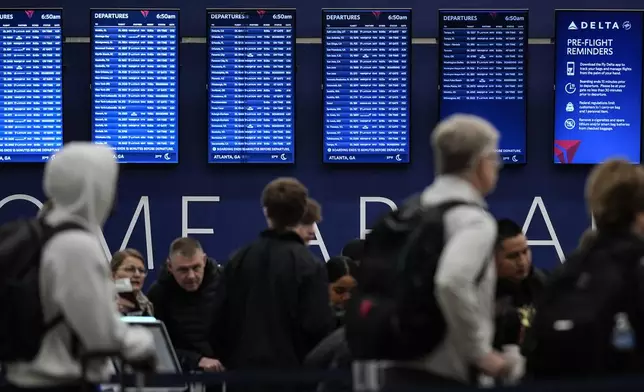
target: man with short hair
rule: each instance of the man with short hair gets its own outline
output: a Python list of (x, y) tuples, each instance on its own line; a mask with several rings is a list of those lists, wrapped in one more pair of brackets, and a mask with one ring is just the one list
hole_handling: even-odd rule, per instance
[(303, 239), (296, 231), (307, 209), (308, 189), (295, 178), (279, 178), (270, 182), (263, 190), (261, 201), (269, 229), (262, 232), (257, 240), (238, 251), (226, 265), (224, 279), (226, 295), (217, 317), (217, 336), (221, 337), (219, 344), (223, 349), (222, 360), (228, 369), (268, 368), (291, 368), (301, 365), (307, 353), (334, 328), (334, 318), (329, 304), (328, 287), (324, 264), (309, 251)]
[(408, 384), (415, 381), (414, 386), (450, 385), (455, 384), (476, 384), (475, 373), (481, 372), (493, 377), (504, 377), (510, 370), (509, 362), (503, 355), (492, 348), (494, 333), (494, 298), (496, 275), (492, 254), (496, 238), (496, 221), (488, 211), (484, 197), (493, 191), (496, 185), (501, 162), (498, 153), (499, 132), (491, 123), (477, 116), (457, 114), (449, 117), (439, 123), (432, 133), (431, 142), (435, 161), (436, 179), (421, 195), (421, 203), (428, 207), (435, 206), (454, 201), (468, 203), (447, 210), (443, 217), (445, 242), (434, 278), (436, 299), (447, 323), (447, 332), (444, 341), (419, 364), (398, 364), (386, 373), (387, 384), (392, 387)]
[(322, 221), (321, 213), (322, 209), (319, 203), (314, 198), (307, 198), (307, 202), (305, 212), (297, 226), (295, 228), (296, 233), (299, 234), (303, 241), (308, 244), (308, 243), (316, 238), (315, 229), (316, 224)]
[(498, 231), (495, 252), (495, 258), (497, 273), (496, 304), (495, 310), (496, 318), (495, 347), (499, 349), (508, 344), (522, 345), (526, 343), (526, 349), (530, 350), (532, 342), (524, 342), (528, 330), (531, 326), (535, 311), (535, 305), (545, 286), (547, 277), (544, 272), (532, 266), (532, 256), (527, 238), (518, 224), (509, 219), (499, 219), (497, 223)]
[(156, 318), (164, 322), (184, 370), (222, 371), (223, 367), (219, 360), (215, 358), (215, 350), (211, 343), (213, 324), (221, 273), (220, 268), (214, 260), (208, 258), (199, 242), (193, 238), (183, 237), (174, 240), (170, 247), (167, 262), (161, 270), (158, 278), (148, 292), (148, 299), (153, 303)]

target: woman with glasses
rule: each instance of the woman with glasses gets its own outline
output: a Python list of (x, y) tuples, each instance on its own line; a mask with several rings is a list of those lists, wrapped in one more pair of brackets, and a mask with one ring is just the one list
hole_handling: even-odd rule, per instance
[(142, 290), (147, 272), (144, 259), (140, 252), (134, 249), (128, 248), (117, 252), (113, 255), (110, 263), (111, 271), (119, 292), (117, 299), (117, 305), (119, 310), (123, 315), (136, 316), (153, 316), (153, 305), (142, 292)]

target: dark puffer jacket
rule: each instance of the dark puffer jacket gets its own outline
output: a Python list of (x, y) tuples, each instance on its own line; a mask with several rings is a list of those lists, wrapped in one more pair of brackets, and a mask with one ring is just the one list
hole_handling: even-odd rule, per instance
[(217, 295), (220, 286), (222, 270), (214, 260), (209, 259), (205, 268), (203, 281), (199, 289), (194, 292), (188, 292), (180, 287), (172, 275), (168, 272), (165, 263), (159, 273), (159, 277), (149, 290), (148, 297), (153, 304), (156, 318), (164, 322), (181, 363), (184, 371), (197, 370), (199, 361), (203, 357), (216, 358), (215, 350), (210, 342), (213, 326)]

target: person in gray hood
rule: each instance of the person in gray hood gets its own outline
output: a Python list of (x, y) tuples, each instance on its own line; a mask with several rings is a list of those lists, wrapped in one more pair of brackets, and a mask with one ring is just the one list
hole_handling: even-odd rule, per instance
[[(154, 358), (155, 350), (153, 337), (150, 332), (140, 328), (129, 327), (121, 320), (114, 301), (116, 291), (110, 276), (108, 263), (102, 250), (98, 235), (112, 208), (118, 180), (118, 167), (110, 148), (85, 142), (68, 143), (44, 168), (44, 192), (51, 202), (52, 208), (44, 217), (48, 224), (54, 226), (64, 223), (71, 222), (81, 225), (85, 230), (75, 229), (60, 233), (47, 242), (42, 251), (40, 274), (40, 290), (44, 316), (47, 321), (62, 313), (65, 320), (48, 331), (43, 340), (39, 353), (32, 362), (9, 363), (6, 367), (6, 376), (12, 390), (36, 390), (77, 391), (81, 386), (81, 366), (78, 353), (73, 352), (73, 341), (77, 339), (80, 352), (120, 352), (126, 360), (143, 361)], [(87, 378), (92, 382), (100, 382), (110, 376), (111, 366), (106, 358), (88, 363)]]

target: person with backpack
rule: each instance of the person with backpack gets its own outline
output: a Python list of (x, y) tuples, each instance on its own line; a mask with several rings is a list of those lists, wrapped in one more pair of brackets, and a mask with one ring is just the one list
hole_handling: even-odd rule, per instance
[(366, 238), (365, 254), (360, 267), (359, 285), (347, 312), (347, 339), (355, 359), (362, 360), (388, 360), (394, 362), (384, 371), (385, 387), (393, 389), (409, 386), (419, 387), (476, 384), (479, 371), (495, 378), (506, 376), (511, 370), (512, 361), (492, 348), (494, 332), (494, 303), (496, 272), (492, 256), (496, 235), (496, 221), (488, 211), (484, 197), (495, 189), (501, 163), (498, 151), (499, 133), (493, 125), (480, 117), (458, 114), (445, 119), (433, 130), (432, 141), (437, 175), (434, 182), (417, 197), (413, 197), (399, 209), (380, 221)]
[(46, 165), (44, 172), (44, 191), (52, 202), (52, 209), (43, 216), (30, 220), (12, 222), (0, 228), (0, 353), (0, 362), (6, 363), (6, 375), (9, 385), (5, 390), (12, 391), (66, 392), (78, 391), (86, 387), (85, 381), (96, 383), (107, 379), (113, 369), (107, 355), (116, 355), (150, 369), (156, 360), (153, 335), (148, 330), (128, 326), (121, 320), (114, 301), (116, 293), (98, 235), (111, 211), (116, 192), (118, 176), (118, 166), (109, 147), (84, 142), (67, 143)]
[(643, 368), (644, 340), (644, 226), (644, 168), (624, 160), (613, 159), (595, 167), (587, 179), (585, 194), (588, 210), (595, 218), (596, 230), (585, 244), (570, 255), (552, 277), (537, 307), (532, 329), (536, 343), (535, 349), (528, 358), (528, 371), (537, 379), (599, 378), (624, 373), (641, 373)]

